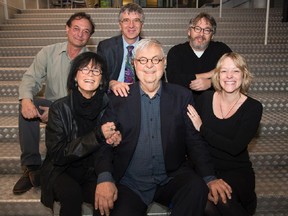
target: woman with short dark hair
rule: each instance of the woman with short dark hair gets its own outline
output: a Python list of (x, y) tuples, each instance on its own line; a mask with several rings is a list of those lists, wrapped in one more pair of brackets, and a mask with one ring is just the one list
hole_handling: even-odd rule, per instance
[(54, 201), (60, 201), (60, 216), (82, 216), (82, 211), (81, 207), (83, 202), (94, 204), (95, 200), (95, 193), (98, 175), (101, 174), (102, 167), (99, 161), (102, 157), (101, 150), (104, 145), (110, 144), (111, 148), (115, 145), (119, 144), (121, 140), (121, 134), (116, 128), (113, 122), (108, 122), (101, 126), (100, 120), (108, 102), (106, 94), (108, 86), (108, 74), (106, 65), (103, 59), (95, 53), (91, 52), (85, 52), (76, 57), (72, 64), (68, 80), (68, 85), (69, 95), (54, 102), (49, 109), (49, 116), (48, 123), (46, 127), (46, 140), (47, 154), (41, 170), (41, 202), (46, 206), (52, 209)]

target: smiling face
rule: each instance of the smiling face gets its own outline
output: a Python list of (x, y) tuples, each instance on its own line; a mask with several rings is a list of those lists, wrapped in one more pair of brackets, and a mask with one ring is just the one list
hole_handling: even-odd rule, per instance
[[(165, 67), (166, 61), (166, 60), (162, 51), (158, 44), (151, 44), (150, 45), (145, 47), (142, 49), (138, 50), (136, 54), (134, 59), (134, 63), (136, 74), (140, 82), (140, 84), (144, 92), (148, 93), (149, 92), (153, 93), (154, 92), (160, 87), (160, 81), (163, 75)], [(145, 63), (144, 64), (143, 60), (144, 59), (149, 60)], [(141, 60), (142, 58), (142, 63), (141, 64)]]
[[(188, 30), (188, 35), (190, 39), (190, 46), (195, 50), (200, 51), (204, 51), (208, 46), (213, 36), (213, 32), (208, 33), (210, 34), (205, 34), (203, 30), (200, 31), (202, 32), (197, 33), (194, 29), (190, 27)], [(204, 18), (202, 18), (192, 27), (199, 27), (203, 29), (208, 29), (212, 30), (212, 26), (210, 22)]]
[(126, 11), (122, 13), (121, 18), (119, 22), (119, 27), (126, 42), (129, 44), (135, 43), (141, 31), (143, 25), (142, 18), (140, 14), (136, 12), (128, 12)]
[(223, 61), (220, 69), (219, 80), (220, 85), (222, 89), (222, 91), (224, 91), (228, 93), (239, 92), (240, 90), (241, 85), (243, 81), (243, 72), (236, 66), (234, 62), (230, 57), (226, 57)]
[(101, 69), (99, 65), (94, 65), (91, 60), (88, 65), (84, 67), (79, 69), (76, 75), (75, 79), (76, 83), (77, 81), (78, 89), (84, 97), (88, 99), (92, 97), (95, 93), (99, 86), (101, 82), (102, 76), (100, 73), (101, 73)]
[(83, 18), (81, 19), (74, 19), (72, 22), (70, 27), (66, 25), (66, 31), (68, 39), (68, 43), (73, 46), (79, 48), (80, 48), (84, 47), (87, 43), (91, 35), (92, 28), (90, 23), (87, 19)]

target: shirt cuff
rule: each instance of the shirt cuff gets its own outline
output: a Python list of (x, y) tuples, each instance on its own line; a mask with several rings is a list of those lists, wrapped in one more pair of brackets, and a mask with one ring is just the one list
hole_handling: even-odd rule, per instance
[(109, 172), (103, 172), (98, 175), (97, 184), (99, 184), (103, 182), (114, 182), (114, 180), (111, 173)]
[(207, 184), (212, 181), (217, 179), (216, 176), (207, 176), (203, 177), (203, 179), (205, 182)]

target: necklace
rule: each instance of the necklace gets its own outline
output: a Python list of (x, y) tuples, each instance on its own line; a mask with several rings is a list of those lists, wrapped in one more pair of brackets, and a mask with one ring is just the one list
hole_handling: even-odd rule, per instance
[(223, 112), (221, 104), (222, 98), (221, 96), (220, 98), (220, 108), (221, 114), (223, 119), (227, 119), (226, 118), (230, 113), (239, 101), (241, 97), (241, 93), (239, 97), (240, 98), (238, 98), (231, 108), (229, 110), (226, 115), (223, 115)]

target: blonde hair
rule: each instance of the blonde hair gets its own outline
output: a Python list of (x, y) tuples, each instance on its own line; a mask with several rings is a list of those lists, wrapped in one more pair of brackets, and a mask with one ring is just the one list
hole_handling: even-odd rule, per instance
[(212, 84), (215, 90), (217, 91), (221, 91), (222, 89), (221, 85), (220, 84), (220, 73), (222, 66), (223, 62), (226, 58), (230, 58), (234, 63), (237, 68), (239, 68), (242, 73), (243, 79), (243, 80), (240, 87), (240, 92), (246, 95), (249, 89), (253, 76), (248, 67), (247, 63), (245, 59), (242, 55), (239, 54), (234, 52), (230, 52), (223, 55), (219, 60), (216, 66), (215, 71), (211, 79), (212, 80)]

